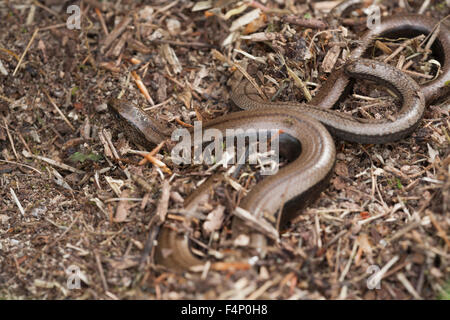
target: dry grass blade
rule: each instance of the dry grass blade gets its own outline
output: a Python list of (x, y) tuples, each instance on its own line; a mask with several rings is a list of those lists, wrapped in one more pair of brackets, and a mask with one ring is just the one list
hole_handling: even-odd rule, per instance
[(36, 28), (29, 42), (28, 43), (26, 48), (22, 54), (15, 69), (13, 73), (13, 76), (15, 76), (25, 56), (34, 40), (36, 36), (39, 31), (39, 28)]

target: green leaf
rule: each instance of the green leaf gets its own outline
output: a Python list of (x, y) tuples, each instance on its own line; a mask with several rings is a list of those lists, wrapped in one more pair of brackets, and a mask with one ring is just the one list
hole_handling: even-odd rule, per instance
[(269, 23), (266, 28), (265, 32), (274, 32), (276, 29), (276, 25), (275, 27), (274, 23)]
[(102, 156), (98, 154), (92, 153), (91, 152), (88, 156), (88, 159), (94, 161), (94, 162), (98, 161), (102, 159)]
[(73, 87), (71, 91), (71, 95), (74, 96), (79, 89), (79, 88), (75, 86), (76, 87)]
[(441, 293), (439, 294), (438, 299), (441, 300), (450, 300), (450, 279), (444, 286), (444, 287)]
[(80, 162), (82, 163), (87, 160), (90, 160), (95, 162), (101, 160), (102, 158), (102, 156), (94, 153), (86, 154), (84, 154), (80, 152), (76, 152), (70, 156), (70, 160), (74, 162)]

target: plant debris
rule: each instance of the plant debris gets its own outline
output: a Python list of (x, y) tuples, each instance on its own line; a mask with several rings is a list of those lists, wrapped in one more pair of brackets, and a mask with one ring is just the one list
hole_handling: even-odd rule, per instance
[[(428, 106), (417, 130), (408, 138), (387, 145), (360, 145), (337, 141), (337, 163), (328, 188), (281, 234), (279, 243), (262, 242), (259, 248), (248, 248), (250, 234), (231, 239), (231, 218), (236, 206), (259, 179), (254, 167), (245, 166), (234, 176), (219, 167), (211, 169), (203, 165), (175, 166), (170, 157), (170, 141), (152, 150), (130, 143), (115, 118), (104, 105), (111, 98), (122, 98), (137, 104), (171, 129), (192, 126), (194, 121), (211, 119), (236, 110), (229, 98), (231, 79), (244, 75), (265, 95), (279, 101), (309, 101), (334, 70), (341, 67), (366, 23), (364, 8), (356, 9), (336, 23), (327, 13), (339, 1), (179, 1), (122, 2), (72, 1), (81, 8), (80, 28), (67, 28), (67, 3), (55, 1), (0, 1), (0, 187), (0, 299), (420, 299), (449, 297), (450, 247), (450, 100)], [(433, 79), (441, 65), (429, 50), (434, 40), (432, 36), (409, 39), (378, 39), (371, 56), (397, 66), (420, 83)], [(161, 224), (188, 236), (194, 252), (206, 258), (204, 266), (179, 273), (154, 264), (153, 250)], [(397, 101), (387, 90), (362, 81), (341, 105), (341, 110), (362, 118), (391, 117)], [(407, 10), (441, 19), (450, 13), (445, 1), (407, 1), (391, 1), (379, 5), (383, 15), (402, 14)], [(223, 176), (187, 221), (183, 207), (190, 193), (213, 173)], [(81, 280), (77, 289), (69, 286), (69, 270), (77, 270)], [(263, 230), (278, 237), (276, 229)]]

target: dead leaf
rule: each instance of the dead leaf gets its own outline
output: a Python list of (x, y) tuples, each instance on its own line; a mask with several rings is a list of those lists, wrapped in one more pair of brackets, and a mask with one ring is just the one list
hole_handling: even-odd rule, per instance
[(207, 234), (213, 233), (212, 232), (220, 229), (222, 225), (224, 218), (224, 213), (225, 207), (221, 205), (218, 205), (215, 209), (208, 214), (206, 220), (203, 225), (203, 228)]
[(161, 52), (166, 61), (171, 65), (175, 74), (177, 74), (181, 73), (182, 69), (182, 67), (177, 56), (175, 52), (169, 45), (170, 44), (162, 44), (161, 47)]
[(439, 154), (439, 152), (434, 149), (427, 143), (428, 150), (428, 154), (430, 158), (430, 163), (433, 163), (435, 160), (436, 156), (440, 155)]
[[(116, 210), (116, 213), (113, 219), (114, 222), (124, 222), (128, 216), (130, 205), (128, 200), (120, 200)], [(120, 196), (120, 198), (128, 198), (129, 196), (129, 191), (127, 190), (123, 190)]]
[(357, 239), (357, 242), (359, 246), (364, 252), (367, 255), (372, 255), (372, 246), (369, 239), (367, 234), (365, 233), (363, 233), (359, 235)]
[(178, 94), (177, 98), (182, 101), (187, 109), (191, 109), (191, 105), (192, 95), (190, 88), (186, 85), (182, 93)]
[(231, 33), (232, 32), (237, 30), (241, 27), (246, 25), (259, 18), (261, 12), (262, 11), (258, 8), (247, 13), (235, 20), (233, 22), (230, 28)]
[(266, 15), (262, 13), (258, 18), (254, 20), (246, 26), (243, 32), (243, 34), (250, 34), (255, 32), (259, 29), (266, 25), (267, 20), (267, 16)]

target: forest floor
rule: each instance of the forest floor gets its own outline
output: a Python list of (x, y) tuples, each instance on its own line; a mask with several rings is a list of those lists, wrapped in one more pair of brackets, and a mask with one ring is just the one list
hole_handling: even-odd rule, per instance
[[(314, 96), (334, 68), (342, 66), (346, 57), (366, 27), (366, 13), (360, 8), (342, 18), (338, 27), (331, 27), (328, 11), (340, 1), (181, 1), (118, 1), (102, 2), (92, 1), (0, 1), (0, 218), (0, 299), (441, 299), (450, 297), (450, 142), (449, 99), (428, 106), (416, 132), (398, 142), (381, 145), (363, 145), (336, 140), (337, 160), (331, 180), (324, 192), (282, 233), (278, 244), (268, 243), (259, 254), (246, 247), (248, 236), (231, 239), (231, 215), (246, 191), (260, 178), (252, 166), (235, 179), (228, 177), (217, 190), (209, 206), (190, 226), (192, 239), (204, 248), (205, 267), (178, 273), (154, 263), (151, 237), (156, 231), (153, 217), (164, 212), (164, 228), (186, 228), (181, 211), (183, 200), (198, 184), (215, 171), (204, 165), (178, 167), (171, 162), (169, 151), (163, 147), (155, 157), (164, 164), (142, 164), (142, 156), (131, 151), (141, 148), (131, 143), (105, 105), (110, 98), (119, 96), (140, 106), (171, 128), (181, 127), (239, 110), (230, 99), (230, 80), (245, 68), (269, 97), (277, 94), (276, 100), (306, 102), (305, 91)], [(396, 101), (386, 89), (361, 81), (337, 109), (362, 118), (379, 118), (391, 113)], [(406, 48), (389, 61), (395, 65), (411, 60), (409, 68), (419, 82), (433, 78), (437, 68), (430, 68), (432, 55), (424, 61), (421, 41), (381, 39), (368, 56), (381, 61), (402, 45)], [(386, 1), (380, 7), (383, 16), (420, 11), (423, 1)], [(445, 0), (439, 0), (423, 8), (423, 14), (440, 20), (450, 13)], [(76, 11), (66, 12), (69, 5), (81, 6), (80, 28), (68, 29), (67, 22)], [(368, 280), (379, 269), (383, 273), (378, 289), (368, 285)], [(241, 36), (265, 31), (263, 42)], [(218, 224), (211, 233), (204, 225), (212, 220)], [(213, 219), (218, 211), (225, 213), (222, 219)], [(299, 80), (306, 84), (306, 90), (298, 87)], [(410, 3), (403, 9), (398, 3)]]

